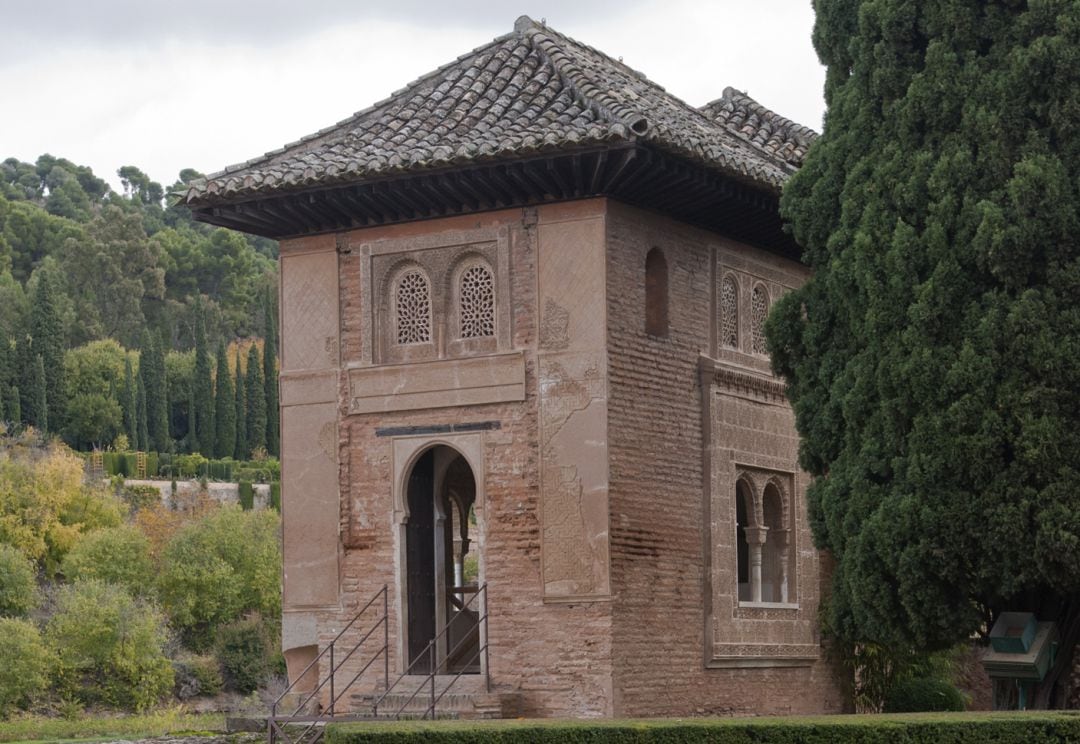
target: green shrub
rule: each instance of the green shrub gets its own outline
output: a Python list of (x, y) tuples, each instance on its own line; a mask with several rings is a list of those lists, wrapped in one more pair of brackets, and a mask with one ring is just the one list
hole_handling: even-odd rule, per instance
[(121, 526), (96, 530), (83, 536), (64, 558), (61, 569), (64, 576), (70, 581), (89, 579), (99, 579), (104, 582), (123, 586), (135, 596), (146, 592), (152, 588), (154, 572), (150, 554), (150, 542), (143, 532), (132, 526)]
[(281, 509), (281, 485), (280, 481), (273, 481), (270, 485), (270, 507), (280, 513)]
[(199, 696), (214, 696), (221, 692), (225, 686), (219, 662), (214, 656), (187, 654), (173, 661), (174, 679), (174, 693), (178, 699), (185, 700)]
[(124, 475), (121, 454), (116, 452), (104, 452), (102, 455), (103, 466), (105, 474), (110, 477)]
[(46, 641), (56, 659), (56, 687), (60, 695), (90, 705), (101, 705), (124, 709), (145, 710), (160, 701), (173, 688), (173, 669), (164, 652), (167, 637), (164, 619), (153, 605), (134, 598), (122, 587), (93, 579), (62, 587), (57, 596), (57, 610), (46, 626)]
[(254, 491), (253, 484), (248, 481), (239, 481), (238, 488), (239, 504), (243, 510), (251, 510), (254, 506)]
[(3, 641), (0, 645), (0, 718), (6, 717), (13, 709), (25, 709), (46, 689), (49, 679), (49, 654), (37, 628), (28, 621), (11, 618), (0, 618), (0, 637)]
[(273, 670), (273, 646), (271, 634), (261, 616), (254, 614), (223, 626), (218, 631), (214, 646), (214, 653), (221, 667), (228, 689), (243, 694), (253, 692), (264, 684)]
[(33, 563), (18, 550), (10, 545), (0, 544), (0, 617), (24, 617), (39, 604), (39, 596)]
[(123, 468), (123, 474), (128, 478), (136, 478), (140, 477), (138, 470), (138, 461), (137, 454), (133, 452), (126, 452), (122, 454)]
[(243, 511), (233, 505), (215, 510), (179, 530), (167, 544), (162, 557), (162, 569), (158, 577), (158, 588), (162, 603), (174, 627), (180, 630), (188, 644), (198, 650), (208, 648), (216, 628), (239, 618), (249, 611), (258, 611), (266, 617), (277, 617), (280, 612), (280, 574), (279, 517), (273, 510)]
[(159, 453), (155, 452), (148, 452), (147, 457), (146, 474), (148, 478), (156, 477), (159, 473)]
[(161, 493), (158, 488), (152, 485), (124, 485), (121, 491), (121, 496), (133, 512), (140, 509), (153, 506), (161, 502)]
[(174, 465), (177, 474), (185, 478), (192, 479), (205, 476), (208, 462), (207, 458), (198, 453), (194, 453), (187, 455), (182, 455), (175, 458)]
[(960, 711), (964, 710), (964, 703), (962, 695), (958, 689), (947, 680), (936, 678), (915, 677), (900, 680), (893, 685), (887, 694), (884, 705), (884, 711), (890, 713), (931, 712)]
[(1080, 715), (1046, 711), (1032, 714), (1017, 713), (992, 715), (938, 714), (935, 718), (914, 716), (849, 715), (827, 716), (803, 719), (786, 717), (751, 719), (732, 718), (575, 721), (539, 721), (535, 720), (363, 723), (327, 725), (324, 741), (328, 744), (570, 744), (939, 744), (946, 741), (950, 744), (1050, 744), (1077, 741), (1080, 736)]

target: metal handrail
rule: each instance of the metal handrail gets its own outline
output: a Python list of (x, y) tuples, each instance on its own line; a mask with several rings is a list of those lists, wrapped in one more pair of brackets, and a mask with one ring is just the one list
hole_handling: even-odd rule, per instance
[[(382, 655), (384, 662), (384, 687), (389, 681), (389, 663), (388, 586), (384, 584), (328, 644), (300, 673), (273, 702), (268, 720), (268, 736), (271, 744), (280, 736), (296, 744), (304, 739), (325, 717), (300, 716), (301, 712), (326, 685), (330, 685), (329, 716), (333, 718), (336, 703), (360, 677)], [(291, 714), (279, 718), (277, 708), (281, 702), (321, 659), (328, 655), (330, 664), (329, 674), (316, 685), (302, 700)], [(381, 625), (383, 629), (383, 644), (340, 692), (336, 691), (335, 678), (338, 671), (361, 647)], [(381, 616), (340, 661), (335, 662), (335, 651), (338, 641), (381, 597), (383, 606)], [(284, 726), (309, 721), (309, 725), (293, 740), (285, 734)]]
[[(378, 716), (378, 708), (386, 698), (410, 673), (419, 661), (426, 656), (431, 670), (409, 697), (395, 712), (394, 717), (399, 718), (405, 709), (425, 687), (430, 685), (430, 704), (423, 718), (430, 714), (434, 719), (434, 707), (465, 672), (458, 672), (437, 697), (435, 693), (435, 679), (441, 666), (434, 658), (436, 643), (448, 633), (455, 618), (444, 626), (442, 630), (434, 636), (416, 658), (407, 666), (403, 672), (383, 693), (373, 704), (373, 714)], [(482, 606), (481, 613), (477, 620), (478, 631), (482, 633), (483, 641), (469, 660), (470, 664), (483, 654), (486, 691), (490, 692), (490, 674), (487, 635), (488, 606), (487, 597), (487, 584), (485, 583), (473, 589), (473, 596), (461, 606), (460, 611), (468, 610), (478, 597), (482, 597)], [(447, 655), (447, 659), (460, 648), (465, 639), (461, 639)], [(459, 589), (454, 586), (453, 591)]]

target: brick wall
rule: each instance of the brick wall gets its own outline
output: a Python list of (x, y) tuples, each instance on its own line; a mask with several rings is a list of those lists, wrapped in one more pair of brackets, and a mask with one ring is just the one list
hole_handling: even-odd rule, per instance
[[(752, 256), (752, 249), (733, 245), (715, 235), (643, 211), (612, 203), (608, 211), (609, 403), (610, 490), (613, 609), (614, 714), (643, 715), (814, 713), (841, 709), (842, 698), (830, 665), (822, 659), (803, 667), (706, 669), (706, 659), (712, 659), (714, 635), (754, 644), (754, 632), (740, 634), (729, 605), (727, 617), (716, 616), (714, 628), (707, 629), (706, 613), (711, 611), (706, 567), (715, 557), (705, 553), (712, 524), (706, 525), (705, 468), (699, 357), (714, 348), (712, 292), (717, 254), (723, 251)], [(663, 249), (669, 268), (670, 330), (667, 338), (648, 336), (644, 328), (644, 270), (646, 253), (655, 246)], [(799, 563), (799, 584), (804, 596), (817, 598), (818, 576), (812, 552)], [(805, 507), (798, 502), (800, 524), (805, 524)], [(746, 426), (759, 427), (752, 410)], [(789, 623), (788, 618), (763, 622)]]

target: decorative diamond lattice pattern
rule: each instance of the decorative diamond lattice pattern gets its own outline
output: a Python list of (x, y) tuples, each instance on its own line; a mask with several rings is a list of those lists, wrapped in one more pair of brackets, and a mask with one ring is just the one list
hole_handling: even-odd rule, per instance
[(427, 278), (419, 271), (414, 270), (404, 273), (398, 280), (395, 297), (396, 323), (397, 344), (429, 343), (431, 339), (431, 301), (430, 288)]
[(461, 338), (476, 338), (491, 337), (495, 335), (495, 302), (492, 272), (485, 266), (475, 265), (461, 273), (459, 288), (459, 303)]
[(767, 350), (766, 340), (764, 334), (764, 326), (768, 310), (768, 299), (765, 289), (759, 285), (753, 289), (751, 300), (752, 347), (753, 353), (766, 354)]
[(724, 277), (722, 282), (720, 303), (721, 307), (721, 345), (730, 348), (738, 348), (738, 291), (734, 280), (730, 275)]

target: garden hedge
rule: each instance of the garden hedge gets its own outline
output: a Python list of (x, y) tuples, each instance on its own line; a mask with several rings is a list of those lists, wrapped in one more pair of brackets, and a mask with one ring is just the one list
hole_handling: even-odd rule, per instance
[(462, 721), (332, 724), (326, 728), (325, 744), (619, 744), (987, 744), (1048, 744), (1066, 741), (1080, 741), (1080, 714), (1061, 712), (1034, 713), (988, 713), (824, 716), (809, 718), (612, 720), (608, 721)]

